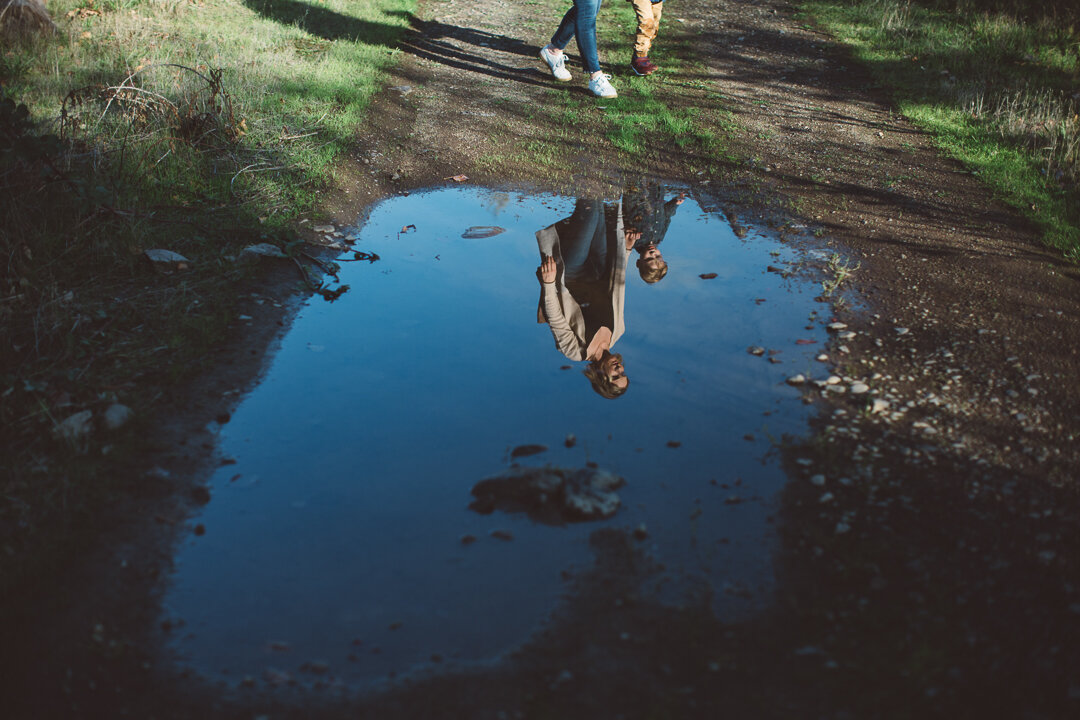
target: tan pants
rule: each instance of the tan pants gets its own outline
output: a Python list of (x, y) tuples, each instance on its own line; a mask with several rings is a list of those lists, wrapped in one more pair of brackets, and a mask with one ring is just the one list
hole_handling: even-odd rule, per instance
[(634, 8), (638, 23), (634, 46), (634, 52), (636, 56), (643, 57), (647, 56), (653, 40), (657, 37), (663, 6), (663, 2), (654, 4), (647, 0), (631, 0)]

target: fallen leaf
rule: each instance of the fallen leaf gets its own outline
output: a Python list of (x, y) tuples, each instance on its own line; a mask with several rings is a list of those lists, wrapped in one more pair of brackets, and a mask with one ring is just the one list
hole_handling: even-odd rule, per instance
[(818, 341), (811, 339), (798, 339), (795, 341), (797, 345), (809, 345), (816, 344)]
[(409, 230), (416, 231), (416, 226), (413, 224), (410, 224), (403, 226), (399, 232), (399, 234), (403, 234), (408, 232)]
[(705, 273), (698, 276), (702, 279), (714, 279), (718, 277), (717, 273)]
[(680, 447), (682, 443), (679, 441), (671, 440), (666, 443), (669, 448), (676, 448)]
[(464, 182), (468, 180), (467, 176), (463, 174), (459, 174), (451, 177), (450, 179), (454, 180), (456, 182)]

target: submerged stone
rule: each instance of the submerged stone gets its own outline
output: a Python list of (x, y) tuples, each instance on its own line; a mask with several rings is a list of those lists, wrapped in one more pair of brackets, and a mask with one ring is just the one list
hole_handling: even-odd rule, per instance
[(545, 466), (540, 468), (522, 467), (511, 468), (501, 475), (483, 480), (471, 490), (476, 499), (468, 506), (477, 513), (488, 514), (497, 509), (506, 512), (525, 512), (534, 520), (547, 524), (563, 524), (567, 522), (601, 519), (613, 516), (619, 508), (620, 499), (615, 490), (626, 484), (624, 479), (605, 470), (594, 468), (569, 469)]

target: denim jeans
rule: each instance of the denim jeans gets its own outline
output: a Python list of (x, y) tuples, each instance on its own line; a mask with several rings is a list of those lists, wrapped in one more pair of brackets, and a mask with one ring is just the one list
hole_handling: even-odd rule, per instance
[(591, 74), (601, 70), (598, 57), (596, 33), (596, 18), (601, 5), (601, 0), (574, 0), (573, 5), (566, 13), (551, 40), (552, 46), (564, 50), (573, 36), (576, 40), (585, 70)]

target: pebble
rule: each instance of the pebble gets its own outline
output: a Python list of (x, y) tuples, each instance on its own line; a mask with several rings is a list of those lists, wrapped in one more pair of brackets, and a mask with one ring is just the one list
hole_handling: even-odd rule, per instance
[(752, 346), (747, 348), (747, 352), (752, 355), (757, 356), (762, 356), (765, 352), (765, 348), (758, 346)]
[(844, 522), (838, 522), (835, 528), (835, 534), (842, 534), (847, 533), (851, 529), (850, 525)]
[(819, 486), (824, 486), (826, 482), (826, 477), (822, 474), (817, 474), (812, 476), (811, 476), (809, 480), (812, 485)]
[(895, 328), (895, 330), (898, 335), (905, 335), (909, 333), (909, 329), (905, 327), (899, 327)]
[(879, 413), (883, 412), (889, 408), (889, 401), (879, 398), (873, 400), (871, 412), (875, 413)]
[(786, 380), (787, 384), (795, 386), (796, 385), (800, 385), (806, 382), (806, 377), (802, 374), (798, 374), (790, 377)]
[(825, 382), (829, 385), (835, 385), (841, 383), (841, 377), (835, 375), (829, 376)]
[(128, 407), (119, 403), (114, 403), (107, 408), (103, 413), (102, 420), (105, 428), (109, 430), (114, 430), (120, 428), (132, 418), (134, 412)]
[(859, 382), (851, 383), (850, 390), (853, 394), (863, 394), (869, 391), (869, 387), (865, 383)]
[(844, 330), (848, 327), (845, 323), (839, 322), (835, 322), (828, 325), (827, 328), (834, 331)]
[(819, 503), (826, 503), (830, 502), (834, 499), (834, 495), (830, 492), (825, 492), (819, 499)]
[(828, 354), (824, 354), (819, 354), (816, 358), (817, 361), (822, 362), (828, 362), (829, 358)]

